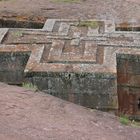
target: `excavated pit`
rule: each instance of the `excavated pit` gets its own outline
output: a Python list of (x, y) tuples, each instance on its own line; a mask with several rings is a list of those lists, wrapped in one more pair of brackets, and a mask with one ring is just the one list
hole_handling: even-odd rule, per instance
[(137, 117), (138, 120), (140, 120), (140, 84), (140, 56), (138, 55), (118, 55), (117, 58), (117, 80), (118, 86), (119, 110), (122, 113), (128, 115), (126, 114), (130, 114), (133, 116)]
[(138, 100), (138, 110), (140, 110), (140, 97)]
[(22, 28), (37, 29), (42, 29), (44, 25), (44, 23), (42, 22), (38, 22), (40, 21), (36, 22), (38, 21), (30, 21), (24, 20), (26, 21), (22, 20), (18, 20), (6, 19), (3, 18), (3, 20), (1, 17), (0, 22), (0, 28)]
[(136, 32), (140, 32), (140, 25), (137, 23), (119, 23), (121, 24), (116, 24), (115, 30), (118, 31), (123, 31)]
[(140, 27), (116, 27), (116, 31), (129, 31), (136, 32), (140, 32)]

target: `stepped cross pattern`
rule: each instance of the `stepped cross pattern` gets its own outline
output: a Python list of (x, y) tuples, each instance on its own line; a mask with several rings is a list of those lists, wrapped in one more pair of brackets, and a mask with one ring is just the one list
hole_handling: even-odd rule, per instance
[[(25, 77), (21, 80), (27, 79), (35, 84), (37, 84), (40, 89), (45, 91), (48, 93), (61, 97), (60, 93), (69, 92), (63, 98), (70, 101), (87, 106), (92, 107), (99, 108), (114, 109), (118, 108), (117, 78), (117, 56), (132, 55), (140, 56), (140, 32), (126, 31), (116, 31), (114, 22), (105, 20), (106, 21), (90, 20), (78, 20), (56, 19), (48, 19), (45, 23), (43, 29), (20, 29), (16, 28), (12, 29), (2, 28), (0, 30), (0, 54), (5, 53), (20, 53), (22, 56), (22, 53), (29, 53), (29, 58), (24, 68), (24, 73)], [(84, 75), (83, 82), (76, 77), (77, 73), (79, 77)], [(91, 106), (92, 99), (90, 99), (93, 94), (94, 96), (94, 102)], [(40, 82), (42, 81), (42, 85), (36, 80), (42, 77)], [(95, 83), (101, 88), (97, 87), (93, 88)], [(73, 85), (72, 81), (76, 81), (75, 85)], [(87, 81), (91, 81), (88, 86)], [(53, 76), (54, 73), (58, 75), (57, 76)], [(67, 78), (68, 82), (65, 82)], [(98, 91), (99, 95), (96, 95)], [(88, 94), (87, 98), (85, 94)], [(101, 97), (100, 94), (104, 94)]]

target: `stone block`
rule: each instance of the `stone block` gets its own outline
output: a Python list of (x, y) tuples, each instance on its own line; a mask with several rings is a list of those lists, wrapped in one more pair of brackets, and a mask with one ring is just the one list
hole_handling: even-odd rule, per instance
[[(140, 53), (140, 33), (131, 32), (115, 31), (115, 24), (111, 21), (99, 21), (95, 20), (81, 21), (77, 20), (55, 19), (48, 19), (45, 24), (42, 30), (13, 29), (9, 29), (8, 35), (5, 29), (0, 31), (1, 40), (0, 51), (0, 69), (1, 81), (9, 82), (15, 84), (21, 83), (22, 79), (28, 81), (38, 86), (39, 89), (47, 93), (78, 104), (89, 107), (104, 110), (114, 110), (118, 108), (118, 94), (125, 94), (126, 91), (132, 89), (135, 93), (134, 86), (139, 86), (140, 65), (140, 61), (139, 57)], [(29, 58), (28, 60), (26, 59), (25, 54), (28, 54)], [(7, 56), (3, 56), (5, 52), (9, 54)], [(13, 56), (14, 52), (21, 55), (17, 55)], [(6, 34), (6, 38), (4, 41), (3, 38)], [(28, 61), (24, 62), (24, 60)]]

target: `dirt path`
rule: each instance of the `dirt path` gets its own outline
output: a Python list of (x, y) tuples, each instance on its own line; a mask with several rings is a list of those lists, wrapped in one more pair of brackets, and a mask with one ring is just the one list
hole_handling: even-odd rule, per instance
[(126, 126), (121, 125), (118, 120), (115, 116), (97, 111), (89, 110), (82, 107), (62, 100), (51, 96), (40, 93), (34, 92), (20, 87), (10, 86), (0, 83), (0, 140), (32, 140), (96, 140), (139, 140), (140, 133), (140, 129), (132, 127)]
[(72, 18), (87, 19), (91, 19), (95, 18), (100, 19), (109, 19), (114, 20), (117, 22), (135, 21), (138, 22), (140, 21), (140, 4), (139, 0), (79, 0), (79, 2), (57, 2), (60, 0), (23, 0), (7, 0), (5, 1), (0, 1), (0, 13), (1, 17), (8, 17), (12, 18), (25, 19), (27, 18), (33, 20), (44, 20), (47, 18)]

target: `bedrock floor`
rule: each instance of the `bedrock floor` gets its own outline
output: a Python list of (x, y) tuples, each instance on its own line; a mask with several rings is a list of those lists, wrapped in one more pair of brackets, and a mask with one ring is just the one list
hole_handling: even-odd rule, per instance
[(90, 140), (96, 139), (97, 140), (125, 140), (123, 139), (132, 140), (138, 140), (140, 133), (140, 129), (127, 126), (127, 127), (122, 125), (118, 122), (118, 118), (112, 115), (98, 111), (94, 110), (90, 110), (74, 104), (70, 103), (49, 95), (32, 91), (27, 89), (14, 86), (10, 86), (2, 83), (0, 83), (0, 127), (0, 139), (9, 140), (18, 140), (19, 138), (22, 140), (52, 140), (50, 139), (59, 140), (75, 140), (73, 139), (85, 140), (89, 139)]

